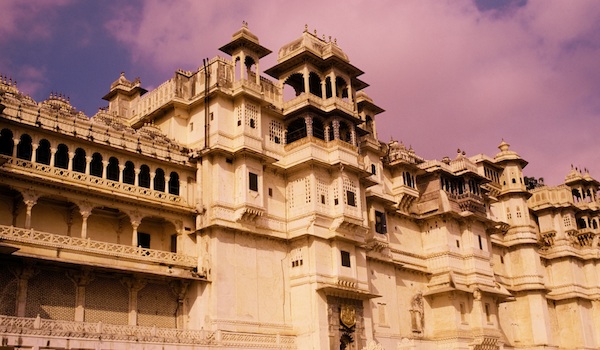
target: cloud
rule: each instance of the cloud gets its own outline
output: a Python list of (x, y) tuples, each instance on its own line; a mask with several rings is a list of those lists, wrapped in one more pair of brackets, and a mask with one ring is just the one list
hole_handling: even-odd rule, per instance
[(285, 3), (274, 0), (260, 2), (208, 1), (141, 2), (139, 7), (119, 11), (107, 25), (108, 30), (129, 49), (133, 61), (166, 74), (171, 74), (177, 68), (194, 69), (200, 65), (202, 58), (213, 57), (245, 20), (264, 45), (275, 52), (261, 61), (262, 70), (275, 63), (278, 48), (300, 36), (305, 24), (318, 29), (318, 35), (331, 35), (348, 55), (352, 63), (366, 72), (362, 79), (372, 85), (366, 91), (386, 112), (377, 118), (380, 139), (387, 140), (392, 137), (413, 145), (416, 151), (427, 158), (440, 158), (461, 147), (471, 154), (483, 152), (493, 155), (502, 138), (513, 144), (513, 148), (530, 161), (527, 172), (558, 184), (570, 169), (569, 154), (600, 174), (599, 154), (597, 136), (600, 131), (600, 103), (597, 98), (600, 92), (600, 8), (594, 0), (570, 1), (511, 1), (507, 7), (496, 1), (381, 1), (373, 2), (350, 0), (343, 3), (323, 0)]
[(2, 13), (2, 19), (0, 22), (0, 44), (9, 40), (13, 40), (17, 38), (24, 40), (29, 40), (49, 37), (52, 33), (52, 26), (56, 24), (53, 20), (56, 16), (57, 12), (63, 7), (71, 3), (71, 0), (51, 0), (32, 2), (17, 0), (4, 0), (0, 2), (0, 13)]

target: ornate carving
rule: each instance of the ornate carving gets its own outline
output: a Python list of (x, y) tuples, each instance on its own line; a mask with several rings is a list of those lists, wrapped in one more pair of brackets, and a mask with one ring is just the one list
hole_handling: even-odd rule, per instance
[(417, 332), (419, 333), (423, 332), (424, 324), (424, 311), (423, 296), (421, 290), (412, 298), (410, 311), (411, 315), (411, 323), (413, 332)]

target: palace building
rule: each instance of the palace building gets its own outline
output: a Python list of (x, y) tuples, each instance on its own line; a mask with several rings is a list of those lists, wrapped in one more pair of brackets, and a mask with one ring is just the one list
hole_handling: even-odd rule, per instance
[(197, 71), (176, 71), (172, 78), (150, 92), (144, 89), (139, 79), (129, 80), (122, 73), (103, 96), (109, 106), (90, 117), (76, 110), (65, 97), (54, 93), (45, 101), (36, 102), (4, 76), (0, 81), (0, 349), (167, 349), (228, 349), (343, 350), (380, 349), (393, 350), (442, 349), (488, 350), (513, 349), (596, 349), (600, 347), (600, 218), (599, 183), (586, 172), (573, 168), (561, 186), (532, 185), (521, 173), (527, 163), (503, 140), (496, 155), (457, 153), (456, 157), (428, 161), (400, 142), (383, 143), (377, 138), (376, 116), (385, 111), (363, 92), (368, 85), (337, 43), (307, 31), (278, 51), (276, 65), (262, 71), (261, 59), (271, 53), (244, 24), (220, 50), (228, 57), (206, 60)]

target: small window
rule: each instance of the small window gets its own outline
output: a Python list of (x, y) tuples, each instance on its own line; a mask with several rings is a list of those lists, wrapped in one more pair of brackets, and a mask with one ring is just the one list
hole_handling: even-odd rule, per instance
[(347, 191), (347, 204), (351, 206), (356, 207), (355, 193), (351, 191)]
[(483, 247), (481, 235), (478, 235), (478, 239), (479, 247), (480, 250), (483, 250)]
[(251, 128), (255, 128), (256, 127), (255, 122), (255, 120), (254, 119), (250, 119), (250, 120), (249, 124)]
[(272, 197), (273, 196), (273, 192), (272, 188), (268, 188), (268, 193), (269, 197)]
[(249, 189), (253, 191), (258, 191), (258, 178), (257, 174), (250, 172), (249, 175)]
[(386, 216), (384, 212), (376, 211), (375, 212), (375, 231), (378, 233), (383, 234), (387, 233), (387, 229)]
[(459, 248), (460, 248), (460, 241), (458, 240), (456, 240), (456, 247)]
[(177, 251), (177, 234), (172, 234), (170, 237), (170, 251), (174, 253), (178, 252)]
[(371, 173), (372, 175), (376, 175), (376, 166), (375, 164), (371, 164)]
[(351, 267), (350, 258), (350, 253), (342, 250), (341, 253), (341, 265), (347, 267)]
[(321, 202), (322, 204), (326, 204), (326, 199), (325, 195), (322, 194), (321, 197)]
[(237, 126), (241, 126), (241, 122), (242, 124), (241, 120), (238, 120), (237, 122)]
[(491, 323), (491, 319), (490, 304), (486, 302), (485, 307), (486, 321), (489, 323)]
[(191, 132), (194, 131), (194, 124), (192, 123), (190, 123), (190, 130)]

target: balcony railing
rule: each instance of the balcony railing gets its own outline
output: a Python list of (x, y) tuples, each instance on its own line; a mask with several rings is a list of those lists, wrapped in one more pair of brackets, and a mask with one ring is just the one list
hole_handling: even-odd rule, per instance
[(4, 167), (9, 169), (12, 167), (34, 175), (40, 175), (46, 178), (51, 178), (58, 179), (62, 182), (66, 180), (71, 183), (73, 182), (103, 190), (117, 191), (123, 194), (130, 195), (140, 196), (149, 200), (158, 200), (158, 201), (181, 205), (186, 203), (181, 196), (171, 194), (163, 192), (110, 180), (103, 178), (52, 166), (10, 157)]
[(238, 346), (242, 343), (245, 347), (256, 348), (278, 348), (291, 349), (295, 348), (295, 337), (289, 335), (248, 333), (224, 331), (190, 330), (137, 326), (108, 324), (100, 322), (96, 323), (55, 320), (6, 316), (0, 315), (0, 334), (17, 334), (21, 337), (25, 338), (29, 335), (33, 337), (46, 336), (60, 336), (68, 333), (69, 338), (90, 339), (128, 343), (133, 342), (142, 342), (183, 344), (206, 345), (229, 347)]
[(164, 251), (97, 241), (75, 237), (61, 235), (45, 232), (11, 226), (0, 225), (0, 240), (4, 240), (8, 242), (14, 242), (25, 243), (31, 245), (49, 247), (94, 253), (105, 255), (165, 264), (190, 268), (197, 267), (197, 258), (185, 255)]

